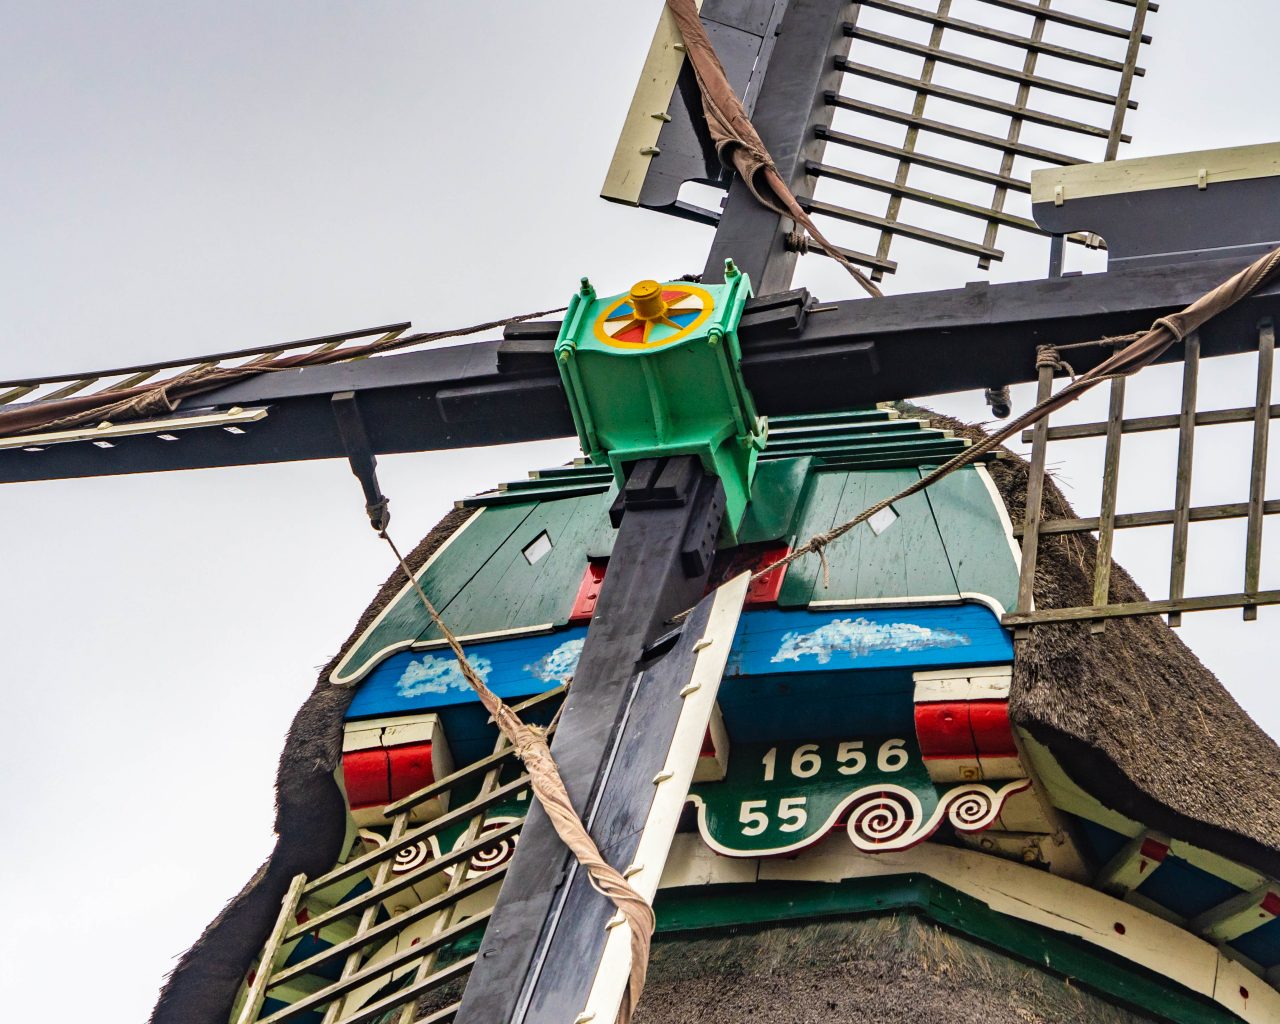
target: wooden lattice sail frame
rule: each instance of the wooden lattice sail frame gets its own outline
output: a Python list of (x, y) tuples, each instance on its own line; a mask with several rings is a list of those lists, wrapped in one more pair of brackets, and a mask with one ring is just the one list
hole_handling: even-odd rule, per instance
[[(1137, 107), (1131, 87), (1146, 71), (1138, 64), (1148, 16), (1159, 9), (1147, 0), (1109, 0), (1111, 18), (1085, 17), (1070, 0), (939, 0), (935, 3), (870, 0), (852, 5), (834, 25), (824, 65), (815, 69), (813, 102), (787, 112), (800, 153), (791, 183), (806, 210), (819, 222), (839, 221), (859, 227), (869, 246), (840, 251), (879, 278), (898, 269), (890, 250), (896, 237), (975, 257), (982, 270), (1005, 257), (997, 242), (1001, 228), (1044, 236), (1027, 209), (1032, 168), (1114, 160), (1130, 137), (1123, 131), (1126, 114)], [(728, 177), (709, 160), (690, 94), (677, 31), (664, 11), (602, 194), (609, 198), (715, 224), (720, 215), (677, 198), (678, 179), (727, 185)], [(772, 39), (780, 14), (776, 8), (768, 18), (708, 0), (700, 12), (714, 38), (726, 40), (726, 71), (740, 88), (751, 113), (762, 74), (779, 51)], [(757, 122), (774, 112), (758, 110)], [(739, 40), (757, 38), (754, 48)]]

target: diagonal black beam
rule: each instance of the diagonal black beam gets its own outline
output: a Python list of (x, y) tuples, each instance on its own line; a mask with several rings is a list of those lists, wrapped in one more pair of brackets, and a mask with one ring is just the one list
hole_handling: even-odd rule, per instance
[[(723, 488), (717, 478), (704, 476), (696, 455), (637, 462), (620, 497), (623, 514), (597, 607), (565, 702), (552, 751), (573, 805), (599, 846), (609, 849), (622, 837), (635, 816), (602, 814), (601, 808), (615, 807), (619, 799), (638, 812), (652, 801), (652, 773), (637, 792), (635, 772), (611, 771), (619, 755), (618, 742), (634, 703), (643, 662), (670, 655), (655, 654), (650, 645), (670, 628), (669, 618), (696, 603), (703, 595), (723, 511)], [(584, 1003), (591, 976), (581, 968), (598, 960), (604, 935), (603, 922), (612, 912), (581, 879), (574, 859), (539, 806), (532, 806), (487, 929), (456, 1019), (459, 1024), (518, 1024), (549, 1019), (570, 1022)], [(678, 703), (679, 676), (667, 674), (665, 692), (655, 695)], [(676, 495), (659, 500), (653, 494), (653, 481), (671, 480)], [(567, 944), (574, 952), (556, 965), (549, 962), (550, 949)], [(687, 556), (691, 548), (708, 555), (692, 564)], [(582, 930), (584, 915), (601, 926)], [(640, 713), (653, 710), (642, 700)]]
[[(740, 328), (744, 376), (762, 414), (778, 415), (837, 410), (889, 400), (920, 397), (1034, 380), (1036, 346), (1089, 340), (1143, 329), (1159, 316), (1181, 309), (1215, 287), (1249, 261), (1239, 258), (1130, 269), (1110, 273), (816, 304), (802, 290), (751, 300)], [(269, 415), (233, 434), (216, 427), (188, 431), (169, 443), (152, 435), (114, 439), (112, 448), (96, 448), (88, 441), (51, 445), (38, 452), (0, 448), (0, 482), (7, 482), (346, 457), (329, 401), (334, 393), (356, 393), (374, 454), (475, 447), (574, 435), (574, 429), (552, 356), (557, 323), (525, 323), (509, 330), (506, 339), (265, 375), (188, 400), (178, 413), (265, 405)], [(1200, 329), (1203, 357), (1252, 351), (1259, 319), (1280, 317), (1280, 282), (1262, 289)], [(1078, 372), (1097, 364), (1109, 351), (1100, 347), (1072, 351), (1070, 361)], [(1180, 347), (1174, 345), (1164, 360), (1181, 359)]]

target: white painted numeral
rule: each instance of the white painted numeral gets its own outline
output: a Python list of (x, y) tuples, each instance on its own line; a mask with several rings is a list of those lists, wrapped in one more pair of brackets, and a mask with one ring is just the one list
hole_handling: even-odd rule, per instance
[(779, 831), (789, 833), (801, 830), (807, 824), (806, 796), (782, 798), (779, 804), (778, 815), (780, 822), (788, 822), (779, 826)]
[(905, 749), (905, 739), (891, 739), (882, 744), (877, 755), (877, 767), (881, 772), (890, 773), (898, 771), (905, 767), (910, 757)]
[(837, 749), (838, 772), (844, 775), (852, 775), (857, 774), (863, 770), (868, 762), (863, 750), (864, 740), (842, 742)]
[(793, 754), (791, 762), (791, 774), (797, 778), (808, 778), (818, 773), (821, 768), (821, 759), (817, 752), (820, 745), (811, 743), (799, 746)]
[(764, 770), (763, 781), (768, 782), (773, 781), (775, 776), (775, 769), (777, 752), (777, 748), (773, 747), (768, 750), (762, 759)]
[(762, 834), (768, 826), (769, 820), (763, 809), (767, 806), (767, 800), (746, 800), (741, 804), (739, 820), (744, 826), (741, 831), (743, 836), (756, 836)]

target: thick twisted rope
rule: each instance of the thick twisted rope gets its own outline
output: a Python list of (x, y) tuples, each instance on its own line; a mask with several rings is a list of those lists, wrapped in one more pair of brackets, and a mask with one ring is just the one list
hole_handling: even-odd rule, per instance
[(440, 616), (384, 526), (378, 533), (387, 542), (430, 618), (437, 626), (457, 661), (463, 675), (529, 772), (532, 789), (560, 838), (587, 872), (590, 884), (616, 906), (630, 930), (631, 968), (627, 986), (615, 1024), (629, 1024), (644, 987), (655, 918), (652, 908), (617, 869), (607, 863), (574, 808), (548, 746), (544, 729), (526, 724), (487, 685), (471, 665), (459, 641)]

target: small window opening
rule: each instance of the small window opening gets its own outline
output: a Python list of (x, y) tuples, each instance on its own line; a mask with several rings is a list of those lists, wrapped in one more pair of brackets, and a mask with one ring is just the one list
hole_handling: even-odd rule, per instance
[(527, 562), (531, 565), (535, 564), (548, 554), (552, 549), (553, 545), (547, 533), (543, 531), (523, 548), (523, 554)]
[(900, 516), (892, 506), (888, 506), (870, 517), (867, 522), (873, 533), (879, 536), (895, 523)]

